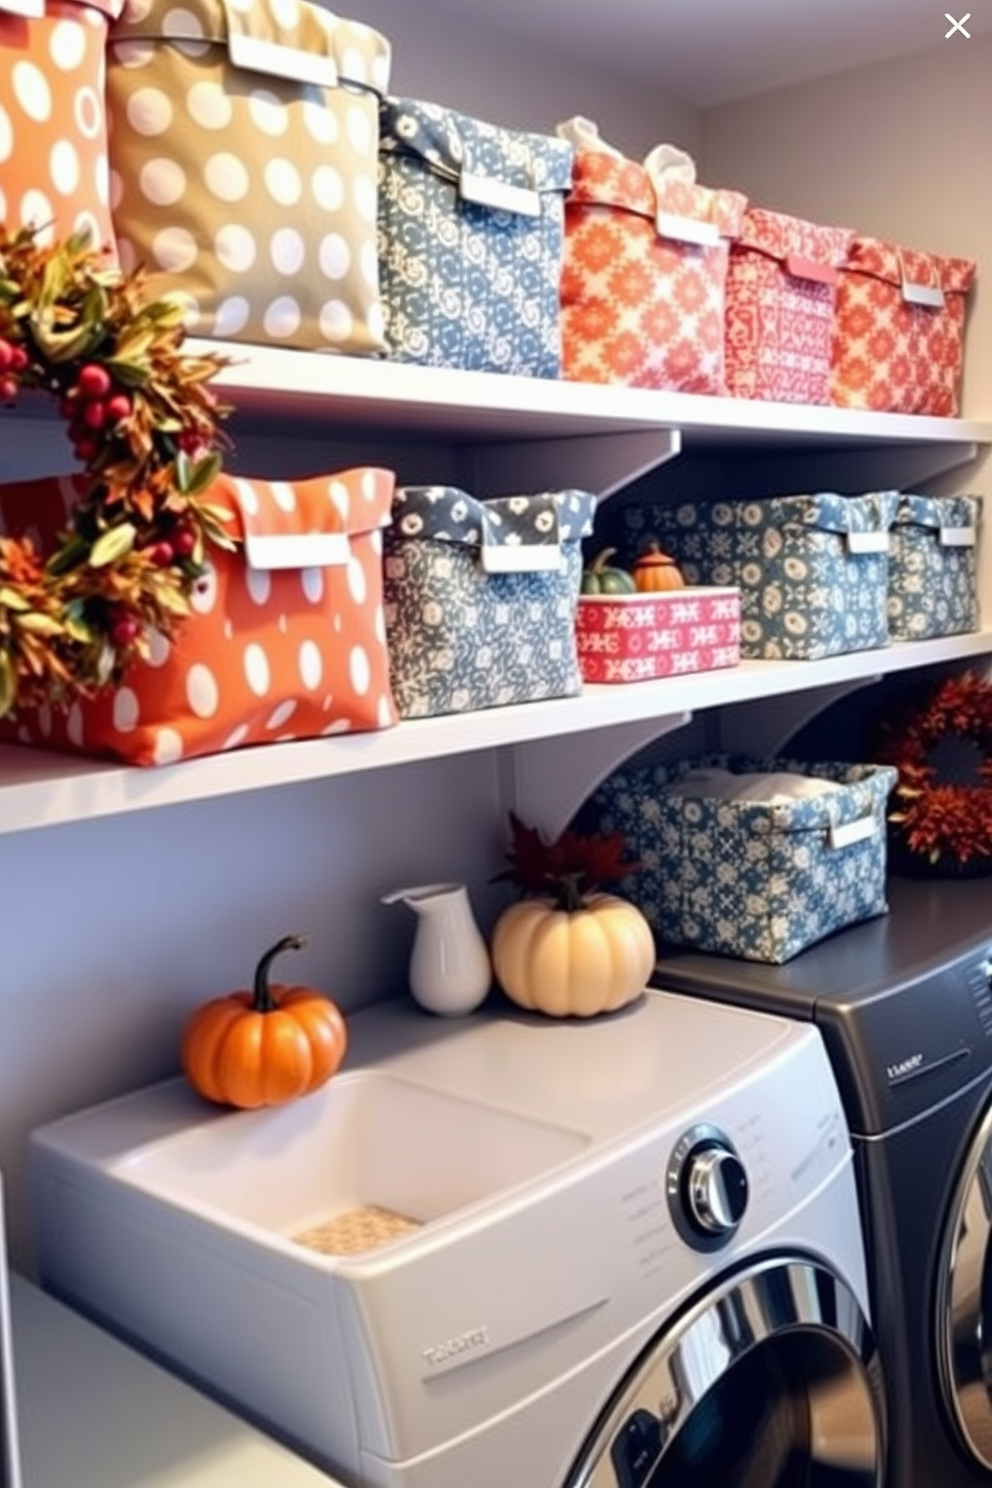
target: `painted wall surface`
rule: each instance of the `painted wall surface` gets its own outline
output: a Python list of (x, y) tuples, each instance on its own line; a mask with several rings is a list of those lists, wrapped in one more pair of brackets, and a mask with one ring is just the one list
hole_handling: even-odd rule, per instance
[(694, 153), (700, 142), (698, 113), (674, 99), (659, 98), (657, 90), (605, 73), (592, 62), (584, 67), (531, 47), (516, 46), (474, 14), (470, 17), (434, 16), (427, 0), (355, 0), (346, 13), (379, 29), (392, 42), (392, 94), (440, 103), (504, 127), (548, 132), (560, 121), (580, 113), (597, 121), (602, 136), (636, 159), (664, 139)]

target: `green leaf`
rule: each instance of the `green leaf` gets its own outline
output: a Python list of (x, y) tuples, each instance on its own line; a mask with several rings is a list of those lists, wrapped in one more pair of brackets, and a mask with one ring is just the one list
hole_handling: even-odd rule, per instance
[(179, 449), (176, 455), (174, 465), (178, 490), (185, 495), (189, 493), (193, 470), (193, 466), (185, 450)]
[(23, 612), (29, 610), (30, 606), (20, 593), (9, 586), (0, 586), (0, 605), (14, 612)]
[(105, 360), (104, 365), (117, 382), (126, 387), (137, 388), (144, 386), (149, 380), (150, 376), (149, 369), (137, 363), (128, 361), (120, 358), (112, 357)]
[(45, 637), (52, 637), (63, 634), (63, 626), (52, 617), (41, 613), (32, 612), (16, 616), (16, 623), (20, 629), (34, 635)]
[(46, 571), (50, 576), (57, 577), (69, 571), (85, 559), (89, 551), (89, 546), (85, 540), (78, 536), (72, 536), (61, 551), (53, 555), (46, 564)]
[(7, 650), (0, 650), (0, 717), (6, 716), (14, 706), (17, 690), (17, 679), (15, 666)]
[(96, 539), (89, 553), (89, 564), (92, 569), (107, 566), (117, 562), (132, 550), (137, 533), (135, 526), (129, 522), (124, 522), (105, 531)]
[(186, 486), (182, 488), (187, 495), (194, 496), (208, 489), (220, 472), (222, 465), (222, 459), (219, 453), (215, 452), (196, 463)]

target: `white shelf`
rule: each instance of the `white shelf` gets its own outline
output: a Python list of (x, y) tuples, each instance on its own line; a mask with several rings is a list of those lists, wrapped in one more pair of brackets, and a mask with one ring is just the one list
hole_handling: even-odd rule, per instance
[(393, 362), (192, 340), (185, 347), (193, 355), (215, 352), (230, 362), (211, 384), (244, 413), (264, 413), (274, 429), (285, 419), (315, 422), (326, 432), (348, 424), (482, 442), (555, 439), (663, 429), (681, 431), (686, 449), (732, 445), (861, 447), (900, 444), (992, 444), (992, 422), (864, 412), (832, 407), (763, 402), (407, 365)]
[(425, 720), (406, 720), (386, 731), (244, 749), (156, 769), (140, 769), (14, 746), (0, 746), (0, 834), (152, 809), (480, 751), (580, 734), (601, 735), (597, 754), (610, 761), (616, 752), (609, 734), (618, 729), (619, 758), (634, 745), (647, 741), (699, 710), (857, 682), (885, 673), (992, 653), (992, 629), (955, 637), (842, 655), (814, 662), (744, 662), (735, 668), (635, 684), (587, 686), (580, 696)]

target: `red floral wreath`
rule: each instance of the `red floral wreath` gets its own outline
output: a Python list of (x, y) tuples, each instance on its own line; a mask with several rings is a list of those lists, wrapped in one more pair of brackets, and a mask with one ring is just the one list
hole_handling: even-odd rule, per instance
[(190, 598), (203, 573), (207, 544), (233, 545), (223, 526), (226, 515), (205, 500), (220, 465), (218, 418), (227, 413), (205, 384), (223, 364), (219, 358), (182, 356), (183, 316), (178, 304), (148, 297), (140, 271), (129, 277), (110, 267), (82, 234), (45, 248), (28, 228), (11, 233), (0, 222), (0, 403), (13, 404), (21, 391), (38, 390), (54, 399), (88, 483), (52, 553), (43, 559), (28, 536), (0, 535), (0, 717), (21, 705), (66, 701), (75, 694), (93, 692), (118, 677), (129, 661), (146, 654), (149, 631), (170, 634), (189, 612)]
[[(992, 872), (992, 684), (970, 672), (941, 682), (920, 707), (885, 726), (879, 759), (896, 766), (900, 775), (890, 803), (889, 820), (903, 849), (922, 866), (934, 871)], [(979, 755), (971, 783), (954, 782), (943, 779), (939, 748), (953, 742), (968, 746)]]

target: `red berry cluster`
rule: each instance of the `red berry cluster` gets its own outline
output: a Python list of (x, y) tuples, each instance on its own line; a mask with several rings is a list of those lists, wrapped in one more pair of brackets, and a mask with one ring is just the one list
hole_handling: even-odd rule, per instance
[(131, 400), (127, 393), (115, 389), (112, 378), (104, 366), (96, 363), (88, 363), (79, 368), (75, 383), (63, 394), (59, 410), (67, 421), (75, 457), (85, 464), (93, 460), (99, 451), (102, 437), (129, 417), (132, 410)]
[(17, 375), (25, 369), (28, 363), (28, 357), (23, 347), (13, 344), (0, 336), (0, 401), (8, 403), (15, 399), (19, 386)]

